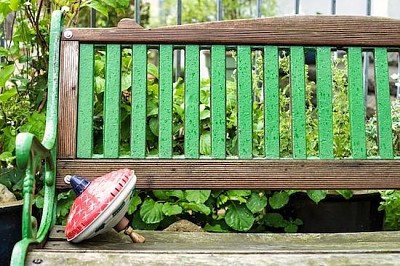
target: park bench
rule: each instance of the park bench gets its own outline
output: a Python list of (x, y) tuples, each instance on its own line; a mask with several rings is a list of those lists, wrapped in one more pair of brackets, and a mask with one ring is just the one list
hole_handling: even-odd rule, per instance
[[(144, 244), (133, 243), (116, 233), (111, 232), (77, 244), (67, 243), (62, 226), (54, 226), (55, 196), (58, 191), (69, 188), (62, 179), (69, 173), (92, 179), (117, 169), (129, 168), (134, 170), (138, 178), (136, 188), (142, 190), (167, 189), (266, 189), (271, 190), (294, 189), (400, 189), (400, 161), (394, 156), (388, 62), (388, 51), (398, 51), (400, 47), (399, 21), (385, 18), (341, 16), (295, 16), (216, 22), (148, 29), (143, 29), (131, 20), (122, 20), (116, 28), (62, 28), (62, 12), (54, 12), (51, 28), (46, 130), (42, 141), (28, 132), (20, 134), (17, 139), (17, 166), (25, 169), (24, 198), (23, 238), (14, 248), (12, 264), (46, 265), (133, 264), (153, 265), (198, 264), (216, 265), (225, 264), (283, 265), (290, 264), (353, 265), (397, 264), (400, 258), (400, 234), (396, 232), (373, 232), (321, 234), (225, 233), (142, 231), (147, 240)], [(334, 158), (332, 106), (332, 55), (337, 49), (347, 52), (351, 155), (347, 158)], [(366, 50), (373, 53), (375, 69), (379, 154), (369, 158), (366, 153), (365, 120), (365, 100), (362, 64), (362, 55)], [(157, 154), (149, 154), (146, 149), (146, 134), (147, 126), (146, 96), (147, 79), (152, 78), (147, 72), (149, 49), (157, 50), (159, 59), (159, 134)], [(316, 54), (316, 92), (319, 127), (319, 155), (312, 157), (307, 155), (306, 107), (305, 98), (305, 52), (310, 50)], [(284, 48), (290, 56), (291, 115), (292, 153), (290, 158), (282, 158), (280, 151), (279, 98), (279, 59)], [(199, 120), (200, 50), (209, 50), (211, 55), (210, 87), (211, 135), (211, 154), (206, 156), (199, 154)], [(175, 155), (173, 149), (173, 68), (173, 49), (185, 50), (183, 61), (185, 90), (184, 117), (184, 155)], [(264, 70), (264, 156), (253, 157), (253, 104), (252, 57), (254, 53), (262, 54)], [(226, 149), (226, 53), (235, 50), (237, 63), (237, 154), (227, 156)], [(99, 46), (106, 55), (102, 148), (94, 150), (94, 109), (94, 59)], [(35, 232), (31, 215), (35, 178), (44, 164), (45, 203), (39, 229)], [(120, 153), (120, 136), (121, 132), (120, 101), (124, 96), (132, 98), (129, 154)], [(125, 48), (132, 52), (133, 65), (130, 95), (121, 96), (121, 53)]]

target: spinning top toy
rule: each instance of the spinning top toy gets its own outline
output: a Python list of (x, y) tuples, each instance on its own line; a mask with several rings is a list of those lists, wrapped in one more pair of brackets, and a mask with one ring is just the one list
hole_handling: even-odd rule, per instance
[(70, 184), (77, 195), (69, 214), (65, 231), (67, 240), (76, 243), (95, 236), (113, 228), (119, 232), (123, 230), (125, 234), (129, 235), (133, 242), (144, 242), (144, 237), (134, 232), (129, 225), (129, 220), (124, 216), (129, 206), (130, 201), (136, 181), (136, 177), (133, 170), (125, 169), (121, 169), (97, 178), (91, 182), (78, 176), (65, 176), (64, 181), (68, 184)]

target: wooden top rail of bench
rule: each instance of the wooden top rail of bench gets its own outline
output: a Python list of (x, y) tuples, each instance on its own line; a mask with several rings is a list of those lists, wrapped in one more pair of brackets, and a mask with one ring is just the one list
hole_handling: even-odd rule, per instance
[(400, 46), (400, 36), (398, 32), (400, 25), (400, 20), (376, 17), (356, 16), (287, 16), (269, 18), (214, 22), (164, 27), (153, 29), (143, 29), (132, 21), (122, 20), (117, 28), (72, 28), (64, 30), (62, 40), (66, 40), (99, 43), (135, 43), (158, 44), (172, 43), (177, 44), (250, 44), (255, 45), (260, 44), (283, 45), (323, 45), (343, 47), (354, 46), (374, 47), (381, 46), (389, 47)]

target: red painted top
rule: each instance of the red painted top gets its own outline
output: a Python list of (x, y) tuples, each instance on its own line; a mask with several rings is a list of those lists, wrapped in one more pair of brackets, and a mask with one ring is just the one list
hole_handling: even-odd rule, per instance
[(68, 241), (73, 239), (81, 233), (98, 218), (101, 213), (113, 202), (130, 178), (134, 178), (134, 171), (127, 169), (121, 169), (107, 174), (92, 181), (91, 183), (81, 195), (76, 198), (69, 214), (65, 231)]

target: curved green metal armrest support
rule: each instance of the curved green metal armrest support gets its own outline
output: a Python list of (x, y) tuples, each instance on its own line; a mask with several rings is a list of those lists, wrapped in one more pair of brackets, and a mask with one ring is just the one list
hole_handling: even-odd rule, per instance
[[(27, 133), (21, 133), (17, 135), (16, 148), (17, 166), (25, 171), (25, 175), (23, 183), (23, 199), (24, 203), (23, 207), (22, 228), (22, 240), (15, 245), (12, 256), (11, 265), (24, 265), (26, 254), (29, 244), (38, 244), (43, 243), (53, 223), (53, 219), (55, 208), (55, 163), (53, 155), (51, 151), (42, 145), (40, 141), (33, 134)], [(41, 224), (36, 232), (36, 220), (32, 215), (32, 206), (34, 198), (35, 176), (42, 166), (43, 160), (45, 165), (44, 176), (44, 203)]]
[[(56, 156), (56, 145), (58, 114), (58, 93), (59, 71), (59, 61), (61, 34), (63, 15), (62, 11), (54, 11), (52, 15), (52, 20), (50, 34), (49, 67), (48, 74), (48, 92), (46, 118), (46, 125), (44, 135), (42, 142), (35, 136), (29, 133), (21, 133), (17, 135), (16, 142), (16, 155), (17, 167), (23, 170), (25, 174), (23, 186), (23, 201), (24, 199), (22, 226), (22, 240), (17, 243), (14, 247), (11, 260), (11, 265), (25, 265), (25, 258), (30, 244), (39, 244), (43, 243), (51, 227), (54, 223), (55, 211), (55, 186), (56, 166), (55, 162)], [(35, 175), (42, 169), (42, 162), (44, 162), (44, 203), (41, 224), (36, 232), (36, 220), (32, 215), (32, 206), (34, 197), (35, 179)]]

